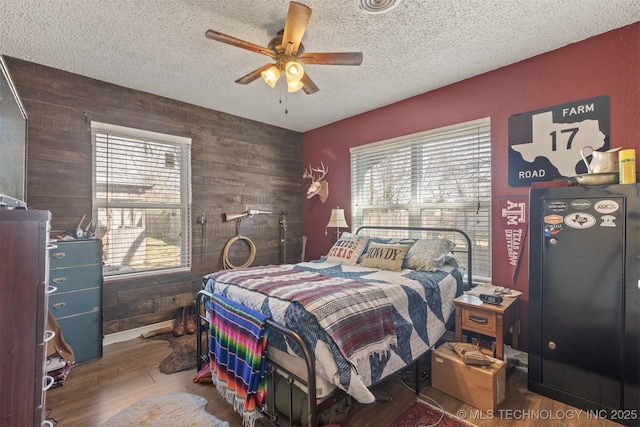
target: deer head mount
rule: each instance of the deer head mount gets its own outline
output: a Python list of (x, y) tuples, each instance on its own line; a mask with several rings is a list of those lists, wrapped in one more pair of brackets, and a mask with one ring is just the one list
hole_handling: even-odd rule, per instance
[[(307, 199), (311, 199), (313, 197), (317, 195), (323, 204), (327, 199), (329, 194), (329, 185), (327, 181), (323, 179), (328, 171), (328, 169), (321, 161), (321, 168), (313, 168), (309, 164), (309, 168), (304, 171), (303, 175), (303, 179), (310, 178), (312, 181), (307, 191)], [(315, 173), (320, 174), (317, 178)]]

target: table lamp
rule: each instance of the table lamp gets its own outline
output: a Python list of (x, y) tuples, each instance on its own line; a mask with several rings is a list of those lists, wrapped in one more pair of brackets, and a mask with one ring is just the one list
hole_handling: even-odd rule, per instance
[(339, 205), (336, 209), (332, 209), (330, 219), (328, 223), (325, 228), (325, 235), (327, 235), (327, 228), (331, 227), (332, 228), (336, 228), (336, 241), (338, 241), (340, 234), (340, 228), (349, 228), (345, 218), (344, 210), (339, 208)]

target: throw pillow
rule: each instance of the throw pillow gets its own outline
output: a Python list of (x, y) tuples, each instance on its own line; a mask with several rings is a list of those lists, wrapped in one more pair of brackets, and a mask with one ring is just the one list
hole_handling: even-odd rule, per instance
[(412, 246), (407, 255), (403, 267), (421, 271), (436, 271), (444, 266), (445, 259), (456, 244), (447, 239), (434, 238), (432, 239), (420, 239)]
[(361, 260), (361, 265), (364, 267), (370, 267), (393, 271), (401, 271), (403, 261), (411, 245), (391, 244), (370, 243), (368, 246), (368, 250)]
[(354, 265), (357, 263), (358, 259), (364, 250), (369, 237), (367, 236), (359, 236), (348, 233), (344, 233), (337, 242), (336, 242), (327, 254), (326, 261), (346, 265)]
[(401, 244), (410, 246), (414, 244), (417, 239), (411, 238), (384, 238), (372, 236), (369, 240), (366, 246), (364, 251), (359, 260), (358, 263), (361, 263), (364, 256), (366, 256), (369, 247), (372, 243), (389, 244)]

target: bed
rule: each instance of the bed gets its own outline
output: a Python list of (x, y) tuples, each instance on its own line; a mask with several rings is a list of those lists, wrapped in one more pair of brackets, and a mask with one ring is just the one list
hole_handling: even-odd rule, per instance
[[(459, 229), (363, 226), (354, 234), (344, 233), (325, 257), (319, 260), (294, 264), (261, 266), (214, 272), (203, 277), (203, 289), (198, 295), (197, 303), (202, 323), (211, 321), (212, 299), (221, 298), (265, 316), (268, 339), (265, 355), (270, 368), (307, 393), (307, 413), (309, 426), (316, 426), (321, 412), (345, 394), (364, 404), (372, 403), (376, 400), (369, 388), (390, 375), (411, 365), (434, 346), (447, 330), (453, 330), (454, 299), (471, 286), (471, 242), (466, 233)], [(210, 343), (209, 328), (198, 328), (198, 372), (209, 360), (209, 348), (204, 348), (202, 334), (206, 334)], [(276, 421), (277, 413), (275, 401), (267, 399), (265, 406), (272, 421)], [(387, 238), (390, 233), (407, 237)], [(458, 253), (466, 253), (463, 261)]]

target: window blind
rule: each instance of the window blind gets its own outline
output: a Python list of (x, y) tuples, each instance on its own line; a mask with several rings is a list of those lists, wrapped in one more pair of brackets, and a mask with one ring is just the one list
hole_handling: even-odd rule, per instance
[[(420, 227), (450, 227), (462, 229), (470, 235), (474, 264), (473, 268), (474, 276), (491, 277), (491, 202), (490, 119), (483, 119), (472, 122), (436, 130), (352, 148), (351, 157), (352, 223), (354, 230), (363, 225), (386, 225)], [(460, 238), (456, 243), (457, 249), (467, 250), (465, 241)], [(407, 233), (406, 237), (422, 237)]]
[(104, 276), (140, 273), (158, 270), (189, 268), (191, 264), (190, 225), (191, 192), (190, 187), (190, 139), (99, 123), (92, 123), (93, 156), (94, 160), (93, 199), (93, 218), (97, 223), (96, 234), (103, 242)]

